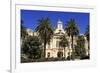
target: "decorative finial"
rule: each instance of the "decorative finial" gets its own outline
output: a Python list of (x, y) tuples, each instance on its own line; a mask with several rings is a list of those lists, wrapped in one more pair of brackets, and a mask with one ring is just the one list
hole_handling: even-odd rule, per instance
[(62, 23), (60, 19), (58, 19), (58, 29), (62, 29)]

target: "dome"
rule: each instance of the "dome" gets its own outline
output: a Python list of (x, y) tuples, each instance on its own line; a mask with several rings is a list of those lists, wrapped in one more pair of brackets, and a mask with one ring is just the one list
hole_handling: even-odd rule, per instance
[(60, 19), (58, 19), (58, 24), (62, 24), (62, 23)]
[(54, 33), (60, 33), (58, 32), (62, 33), (65, 33), (63, 28), (63, 24), (61, 20), (59, 19), (57, 23), (57, 27)]

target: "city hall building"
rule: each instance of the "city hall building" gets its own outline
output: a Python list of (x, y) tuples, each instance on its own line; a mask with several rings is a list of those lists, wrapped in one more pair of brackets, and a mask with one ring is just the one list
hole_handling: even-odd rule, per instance
[[(65, 54), (66, 58), (67, 58), (70, 52), (70, 55), (72, 51), (71, 44), (72, 46), (71, 37), (68, 36), (65, 32), (63, 28), (63, 24), (60, 19), (59, 21), (58, 19), (57, 26), (57, 27), (54, 31), (53, 37), (51, 39), (49, 44), (46, 44), (46, 53), (45, 51), (46, 55), (46, 58), (53, 58), (60, 57), (64, 57), (64, 48), (59, 46), (61, 39), (59, 38), (63, 35), (66, 35), (66, 37), (68, 41), (68, 46), (65, 47), (65, 52), (66, 56)], [(27, 29), (28, 34), (32, 36), (35, 35), (33, 36), (37, 36), (37, 32), (32, 32), (32, 30), (31, 29)], [(87, 56), (88, 54), (88, 43), (85, 36), (84, 35), (85, 42), (85, 46)], [(73, 42), (73, 44), (74, 48), (76, 44), (77, 45), (76, 41), (78, 38), (79, 37), (74, 37)]]

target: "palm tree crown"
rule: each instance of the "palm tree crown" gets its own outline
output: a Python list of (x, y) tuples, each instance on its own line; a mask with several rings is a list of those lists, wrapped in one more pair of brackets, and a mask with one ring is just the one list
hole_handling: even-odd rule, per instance
[(68, 25), (65, 29), (66, 33), (70, 36), (74, 36), (79, 34), (79, 28), (78, 28), (74, 19), (69, 19), (71, 20), (67, 22)]

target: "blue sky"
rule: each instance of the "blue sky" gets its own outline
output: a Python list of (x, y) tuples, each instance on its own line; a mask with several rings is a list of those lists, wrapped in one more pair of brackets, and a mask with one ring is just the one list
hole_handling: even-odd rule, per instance
[(68, 21), (72, 18), (74, 18), (77, 24), (80, 29), (80, 34), (84, 34), (86, 30), (88, 23), (89, 25), (90, 14), (89, 13), (85, 13), (73, 12), (60, 12), (56, 11), (58, 12), (54, 11), (43, 11), (29, 10), (21, 10), (21, 19), (23, 20), (24, 24), (25, 27), (28, 28), (33, 29), (31, 30), (35, 31), (35, 29), (37, 26), (38, 20), (42, 18), (42, 17), (51, 19), (51, 23), (54, 28), (58, 27), (57, 26), (57, 21), (60, 19), (63, 23), (63, 27), (64, 29), (67, 24), (67, 20)]

